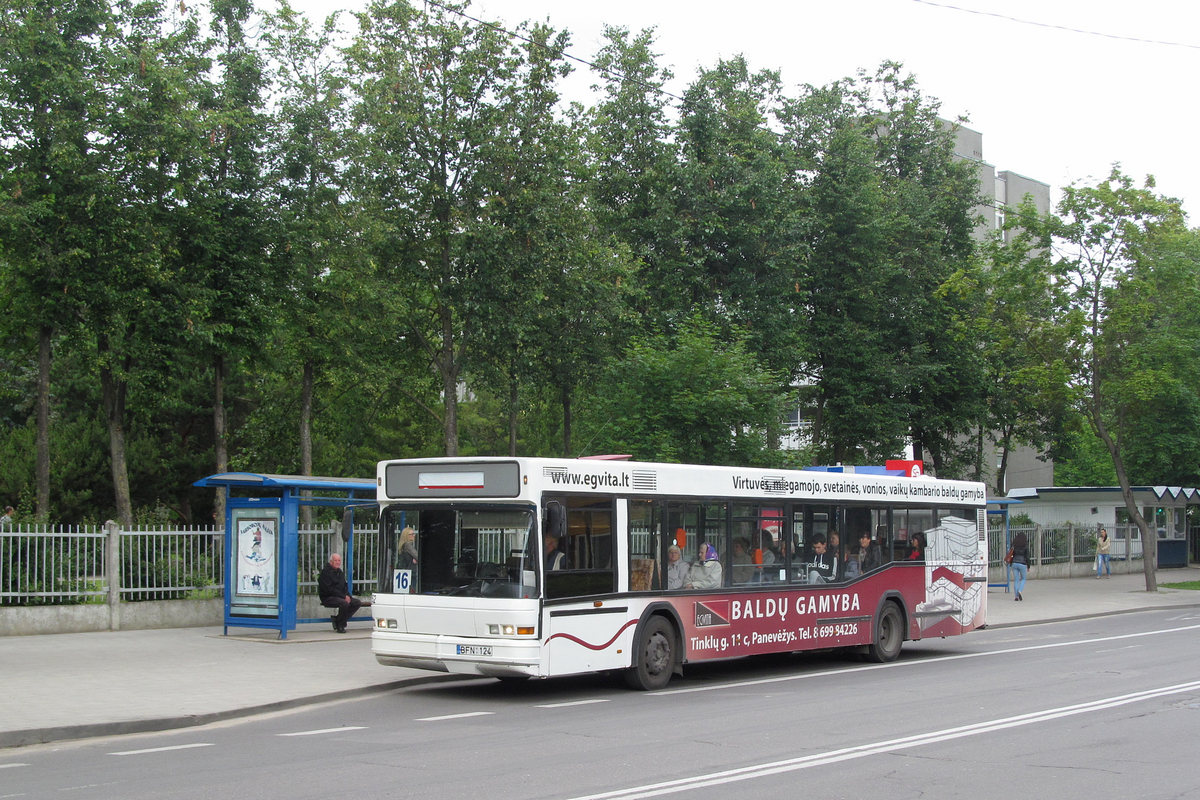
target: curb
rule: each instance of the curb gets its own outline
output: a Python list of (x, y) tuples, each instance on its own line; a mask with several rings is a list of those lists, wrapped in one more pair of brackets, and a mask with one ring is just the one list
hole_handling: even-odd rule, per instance
[(1159, 611), (1183, 608), (1195, 608), (1200, 607), (1200, 597), (1194, 602), (1165, 604), (1132, 608), (1101, 611), (1028, 620), (984, 624), (983, 629), (997, 629), (1091, 619), (1123, 614), (1136, 613), (1146, 611)]
[(272, 702), (259, 705), (200, 714), (178, 716), (26, 729), (0, 732), (0, 750), (42, 744), (101, 737), (172, 730), (208, 725), (213, 723), (329, 702), (385, 693), (403, 687), (459, 680), (470, 676), (434, 674), (426, 677), (418, 677)]

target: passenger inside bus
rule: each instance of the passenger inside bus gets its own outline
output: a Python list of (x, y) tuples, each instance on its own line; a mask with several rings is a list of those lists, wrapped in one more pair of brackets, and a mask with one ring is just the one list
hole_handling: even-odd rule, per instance
[(862, 573), (862, 559), (860, 555), (860, 549), (855, 547), (848, 552), (843, 562), (842, 578), (845, 580), (853, 580), (859, 577)]
[(776, 547), (772, 533), (768, 530), (763, 530), (761, 536), (761, 548), (757, 554), (758, 570), (759, 574), (757, 578), (760, 582), (773, 582), (776, 578), (777, 565), (782, 565), (782, 559)]
[(682, 557), (682, 552), (679, 546), (672, 544), (668, 549), (667, 586), (668, 590), (682, 589), (686, 581), (690, 565)]
[(840, 535), (836, 529), (829, 531), (827, 538), (827, 544), (826, 551), (829, 556), (833, 558), (837, 566), (835, 572), (834, 579), (839, 580), (843, 578), (844, 560), (841, 550)]
[[(852, 578), (870, 571), (880, 566), (882, 561), (879, 545), (871, 540), (870, 530), (864, 528), (859, 534), (858, 543), (848, 558), (846, 573), (846, 578)], [(856, 569), (850, 566), (850, 558), (856, 565)]]
[(755, 570), (749, 550), (749, 543), (744, 537), (738, 537), (733, 540), (732, 572), (734, 584), (749, 584), (754, 578)]
[(916, 532), (912, 535), (911, 548), (906, 560), (911, 561), (924, 562), (925, 558), (925, 546), (926, 548), (925, 535), (923, 532)]
[(835, 580), (837, 573), (837, 558), (827, 551), (827, 543), (824, 536), (818, 533), (813, 535), (812, 544), (813, 552), (808, 565), (808, 583), (828, 583)]
[(563, 569), (565, 565), (565, 554), (558, 547), (558, 538), (551, 533), (547, 533), (544, 538), (546, 567), (547, 571), (559, 570)]
[(716, 549), (711, 544), (705, 543), (700, 546), (701, 557), (689, 570), (684, 588), (691, 589), (710, 589), (719, 588), (722, 584), (722, 567)]

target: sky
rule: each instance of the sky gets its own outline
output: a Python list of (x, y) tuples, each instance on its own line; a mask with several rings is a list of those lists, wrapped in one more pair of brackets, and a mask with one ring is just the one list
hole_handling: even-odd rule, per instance
[[(674, 0), (474, 0), (467, 13), (513, 27), (523, 21), (545, 21), (572, 34), (571, 54), (590, 61), (600, 46), (603, 24), (631, 29), (655, 28), (660, 64), (671, 68), (677, 78), (667, 89), (679, 95), (700, 68), (742, 53), (753, 69), (779, 69), (785, 87), (826, 84), (864, 69), (871, 73), (884, 60), (899, 61), (915, 77), (923, 94), (940, 102), (943, 118), (967, 117), (966, 126), (983, 134), (983, 159), (991, 165), (1051, 184), (1053, 202), (1064, 185), (1094, 183), (1106, 177), (1115, 161), (1139, 184), (1153, 174), (1157, 193), (1182, 199), (1192, 227), (1200, 226), (1200, 104), (1196, 97), (1200, 63), (1200, 4), (1171, 0), (944, 0), (740, 0), (722, 3)], [(315, 19), (335, 9), (359, 10), (366, 0), (291, 0)], [(575, 81), (568, 90), (574, 99), (585, 99), (589, 78)]]

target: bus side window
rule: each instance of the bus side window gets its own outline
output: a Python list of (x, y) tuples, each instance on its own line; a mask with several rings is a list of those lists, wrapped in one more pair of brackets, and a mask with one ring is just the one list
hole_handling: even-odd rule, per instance
[(613, 500), (609, 498), (596, 499), (571, 497), (566, 499), (566, 520), (565, 533), (559, 546), (565, 555), (565, 563), (561, 569), (545, 572), (546, 597), (570, 597), (613, 593), (616, 589), (616, 572), (612, 557), (613, 551), (614, 521)]
[(629, 591), (654, 591), (665, 588), (662, 573), (664, 568), (661, 561), (663, 546), (661, 531), (661, 515), (655, 502), (647, 500), (628, 500), (629, 568)]

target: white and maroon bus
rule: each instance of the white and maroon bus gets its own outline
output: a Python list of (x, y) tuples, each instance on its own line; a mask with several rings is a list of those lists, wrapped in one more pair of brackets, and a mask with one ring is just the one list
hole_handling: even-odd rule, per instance
[[(986, 499), (983, 484), (925, 477), (687, 465), (594, 459), (443, 458), (380, 462), (377, 475), (380, 511), (379, 588), (373, 599), (372, 650), (381, 664), (511, 679), (623, 670), (634, 688), (660, 689), (689, 662), (800, 650), (846, 648), (881, 662), (896, 659), (904, 640), (958, 635), (984, 625), (987, 578)], [(416, 536), (406, 549), (406, 527)]]

